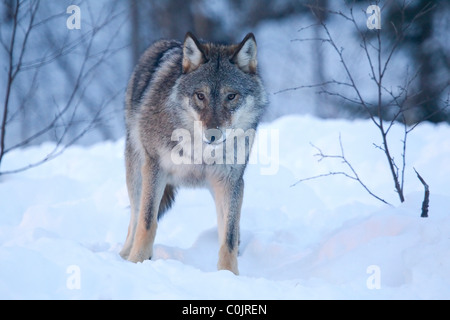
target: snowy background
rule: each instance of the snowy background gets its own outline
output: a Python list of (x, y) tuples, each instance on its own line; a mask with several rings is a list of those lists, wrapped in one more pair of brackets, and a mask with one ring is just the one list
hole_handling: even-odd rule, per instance
[[(245, 177), (246, 187), (241, 219), (240, 276), (234, 276), (230, 271), (216, 271), (218, 247), (214, 203), (208, 191), (184, 189), (179, 193), (174, 206), (159, 224), (153, 260), (135, 264), (122, 260), (118, 253), (126, 237), (129, 215), (129, 206), (124, 177), (123, 140), (102, 143), (87, 147), (72, 147), (56, 159), (32, 170), (3, 179), (0, 187), (0, 299), (57, 299), (450, 299), (450, 191), (448, 187), (450, 144), (450, 127), (446, 125), (435, 126), (424, 124), (415, 129), (409, 147), (406, 202), (399, 205), (384, 160), (384, 155), (369, 142), (377, 142), (378, 138), (369, 121), (321, 121), (309, 116), (290, 116), (262, 126), (260, 131), (280, 132), (278, 173), (271, 175), (261, 175), (261, 169), (267, 167), (266, 159), (255, 154), (257, 164), (250, 165)], [(339, 133), (345, 148), (346, 155), (360, 175), (374, 192), (391, 202), (393, 206), (384, 205), (370, 196), (356, 183), (344, 177), (334, 176), (290, 186), (299, 179), (341, 168), (339, 163), (316, 161), (310, 142), (330, 153), (338, 152)], [(17, 151), (9, 156), (6, 167), (31, 161), (52, 148), (49, 143), (38, 147)], [(420, 218), (423, 188), (411, 168), (416, 168), (427, 181), (431, 190), (429, 218)]]

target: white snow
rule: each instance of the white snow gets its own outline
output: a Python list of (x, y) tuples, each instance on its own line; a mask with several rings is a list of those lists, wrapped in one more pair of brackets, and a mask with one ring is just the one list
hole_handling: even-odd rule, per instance
[[(246, 174), (246, 186), (241, 222), (241, 241), (239, 261), (240, 276), (234, 276), (230, 271), (216, 271), (218, 248), (214, 203), (208, 191), (200, 189), (184, 189), (178, 194), (175, 205), (159, 224), (152, 261), (135, 264), (122, 260), (118, 253), (126, 237), (129, 215), (123, 155), (124, 142), (107, 142), (87, 147), (71, 147), (60, 157), (34, 169), (18, 174), (2, 177), (0, 181), (0, 299), (384, 299), (450, 299), (450, 191), (448, 180), (450, 176), (450, 127), (446, 125), (435, 126), (428, 124), (417, 127), (409, 137), (407, 152), (406, 202), (399, 204), (383, 153), (372, 144), (381, 142), (371, 121), (319, 120), (309, 116), (289, 116), (261, 126), (260, 130), (277, 130), (279, 137), (278, 172), (274, 175), (262, 175), (261, 170), (267, 163), (250, 165)], [(340, 162), (330, 159), (317, 162), (311, 142), (328, 154), (339, 154), (339, 133), (348, 159), (372, 191), (394, 205), (388, 206), (371, 197), (356, 183), (342, 176), (327, 177), (290, 186), (299, 179), (346, 168)], [(51, 143), (12, 152), (6, 156), (2, 169), (6, 170), (35, 161), (52, 148)], [(415, 166), (430, 186), (431, 193), (429, 218), (420, 218), (423, 188), (413, 172)], [(400, 160), (402, 132), (400, 127), (390, 133), (395, 158)]]

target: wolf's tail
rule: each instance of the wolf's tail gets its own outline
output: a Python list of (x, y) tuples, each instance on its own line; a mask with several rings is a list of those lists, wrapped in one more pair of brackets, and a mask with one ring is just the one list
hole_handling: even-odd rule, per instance
[(160, 220), (163, 215), (170, 209), (174, 201), (175, 197), (177, 191), (175, 187), (171, 185), (167, 185), (165, 188), (161, 201), (159, 208), (158, 215), (158, 220)]

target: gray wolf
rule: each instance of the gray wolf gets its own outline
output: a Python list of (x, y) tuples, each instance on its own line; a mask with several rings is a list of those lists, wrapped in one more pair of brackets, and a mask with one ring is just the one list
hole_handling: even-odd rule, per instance
[(211, 191), (216, 205), (219, 245), (218, 269), (231, 271), (238, 275), (237, 259), (239, 240), (239, 224), (244, 188), (243, 176), (253, 141), (251, 133), (255, 131), (267, 105), (267, 98), (257, 67), (257, 46), (254, 35), (250, 33), (238, 44), (228, 45), (208, 43), (199, 40), (188, 31), (183, 43), (172, 40), (161, 40), (150, 46), (141, 58), (132, 75), (128, 85), (125, 104), (126, 140), (125, 158), (126, 162), (126, 179), (131, 208), (131, 216), (126, 240), (120, 253), (123, 258), (133, 262), (141, 262), (152, 257), (152, 249), (159, 218), (171, 207), (178, 187), (206, 187)]

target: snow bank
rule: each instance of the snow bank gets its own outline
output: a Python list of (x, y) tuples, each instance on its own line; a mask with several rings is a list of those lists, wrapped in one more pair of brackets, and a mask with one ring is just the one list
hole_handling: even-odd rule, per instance
[[(184, 189), (180, 192), (172, 209), (159, 224), (153, 260), (135, 264), (122, 260), (118, 253), (126, 236), (129, 216), (129, 206), (125, 183), (123, 153), (124, 141), (103, 143), (86, 148), (72, 147), (59, 158), (24, 173), (2, 177), (0, 184), (0, 299), (342, 299), (450, 299), (450, 191), (448, 187), (450, 148), (450, 129), (447, 125), (434, 126), (426, 124), (416, 128), (409, 137), (405, 203), (399, 205), (383, 154), (371, 144), (380, 142), (370, 121), (322, 121), (308, 116), (289, 116), (264, 126), (260, 129), (279, 133), (279, 161), (276, 175), (261, 175), (262, 164), (250, 165), (246, 174), (246, 186), (241, 223), (242, 235), (239, 260), (240, 276), (235, 276), (227, 271), (216, 271), (218, 247), (214, 204), (208, 191)], [(317, 162), (312, 143), (327, 153), (339, 153), (339, 133), (347, 156), (366, 183), (375, 193), (394, 205), (389, 207), (371, 197), (355, 182), (340, 176), (327, 177), (290, 186), (299, 179), (344, 168), (339, 162), (327, 161)], [(6, 157), (3, 169), (13, 168), (38, 158), (53, 146), (46, 144), (41, 146), (13, 152)], [(414, 166), (431, 186), (430, 218), (419, 218), (424, 188), (414, 175)], [(391, 140), (395, 149), (401, 144), (401, 129), (392, 131)]]

